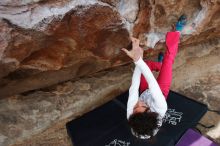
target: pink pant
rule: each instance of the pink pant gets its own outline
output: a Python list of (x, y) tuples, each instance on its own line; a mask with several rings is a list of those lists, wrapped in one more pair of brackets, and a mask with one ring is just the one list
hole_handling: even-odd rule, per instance
[[(152, 71), (160, 71), (159, 75), (158, 76), (157, 81), (159, 85), (161, 90), (167, 100), (167, 97), (170, 89), (172, 78), (172, 66), (174, 62), (175, 57), (178, 50), (178, 46), (180, 35), (180, 33), (178, 32), (168, 32), (166, 36), (166, 44), (167, 48), (165, 54), (164, 53), (164, 58), (162, 63), (150, 61), (145, 61), (148, 66), (151, 70)], [(141, 94), (144, 90), (148, 89), (148, 85), (143, 75), (141, 75), (140, 90)]]

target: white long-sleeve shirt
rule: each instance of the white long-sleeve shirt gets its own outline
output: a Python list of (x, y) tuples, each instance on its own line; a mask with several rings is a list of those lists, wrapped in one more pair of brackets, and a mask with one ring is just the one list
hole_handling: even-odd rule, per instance
[[(132, 83), (129, 90), (129, 96), (127, 104), (127, 118), (128, 120), (131, 114), (132, 116), (134, 107), (138, 101), (141, 100), (147, 104), (152, 112), (155, 112), (159, 114), (159, 125), (157, 126), (161, 126), (162, 124), (162, 118), (164, 117), (167, 110), (167, 103), (163, 94), (154, 76), (149, 68), (143, 60), (141, 57), (139, 60), (135, 62), (135, 69), (132, 78)], [(142, 73), (147, 81), (149, 88), (142, 93), (139, 99), (139, 89), (141, 73)], [(157, 128), (154, 132), (154, 136), (157, 133), (158, 129)]]

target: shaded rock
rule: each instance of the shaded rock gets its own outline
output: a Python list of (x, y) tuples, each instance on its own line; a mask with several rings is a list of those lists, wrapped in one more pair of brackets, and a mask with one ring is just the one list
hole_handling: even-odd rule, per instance
[(41, 91), (26, 93), (28, 94), (14, 96), (10, 98), (0, 100), (0, 136), (2, 136), (0, 145), (3, 146), (19, 143), (19, 141), (29, 138), (32, 138), (32, 136), (44, 131), (46, 129), (55, 125), (58, 121), (62, 123), (62, 127), (64, 130), (66, 119), (76, 118), (81, 115), (110, 100), (121, 93), (126, 91), (130, 83), (131, 77), (130, 66), (126, 66), (124, 67), (116, 68), (110, 72), (105, 72), (83, 79), (73, 82), (70, 81)]

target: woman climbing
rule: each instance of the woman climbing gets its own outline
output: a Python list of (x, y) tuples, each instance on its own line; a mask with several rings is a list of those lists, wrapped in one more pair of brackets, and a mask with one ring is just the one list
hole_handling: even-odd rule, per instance
[[(139, 40), (135, 38), (131, 38), (132, 44), (132, 50), (130, 51), (124, 48), (122, 50), (134, 61), (135, 65), (134, 72), (132, 78), (132, 83), (129, 90), (129, 96), (127, 104), (127, 116), (128, 122), (131, 127), (132, 134), (139, 138), (144, 139), (150, 138), (152, 136), (156, 135), (159, 129), (162, 125), (162, 118), (164, 117), (167, 110), (167, 105), (166, 100), (169, 92), (172, 79), (172, 67), (176, 55), (178, 50), (178, 46), (180, 35), (180, 33), (183, 29), (186, 23), (186, 19), (185, 15), (182, 15), (176, 24), (176, 30), (172, 32), (168, 32), (166, 36), (166, 44), (167, 48), (165, 54), (164, 54), (162, 63), (160, 62), (146, 61), (145, 63), (143, 60), (143, 49), (139, 45)], [(160, 71), (160, 72), (156, 81), (151, 71), (155, 71), (153, 70)], [(140, 86), (140, 90), (142, 94), (141, 94), (139, 98), (139, 84)], [(141, 73), (143, 75), (141, 78)]]

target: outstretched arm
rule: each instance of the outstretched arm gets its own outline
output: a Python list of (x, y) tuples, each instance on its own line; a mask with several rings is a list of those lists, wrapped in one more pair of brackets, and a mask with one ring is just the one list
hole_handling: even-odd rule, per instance
[[(140, 80), (141, 73), (140, 69), (136, 66), (134, 70), (134, 72), (132, 78), (132, 83), (129, 89), (129, 96), (127, 104), (127, 118), (128, 120), (130, 116), (133, 112), (134, 107), (138, 101), (139, 96), (139, 92)], [(123, 48), (122, 50), (130, 57), (135, 61), (136, 61), (142, 56), (143, 52), (142, 48), (139, 47), (139, 40), (134, 38), (131, 38), (132, 44), (132, 49), (133, 50), (129, 51)]]
[(132, 77), (132, 83), (129, 89), (129, 95), (127, 105), (127, 118), (128, 120), (130, 116), (133, 112), (134, 107), (137, 102), (138, 102), (139, 92), (140, 79), (141, 73), (140, 69), (136, 66)]

